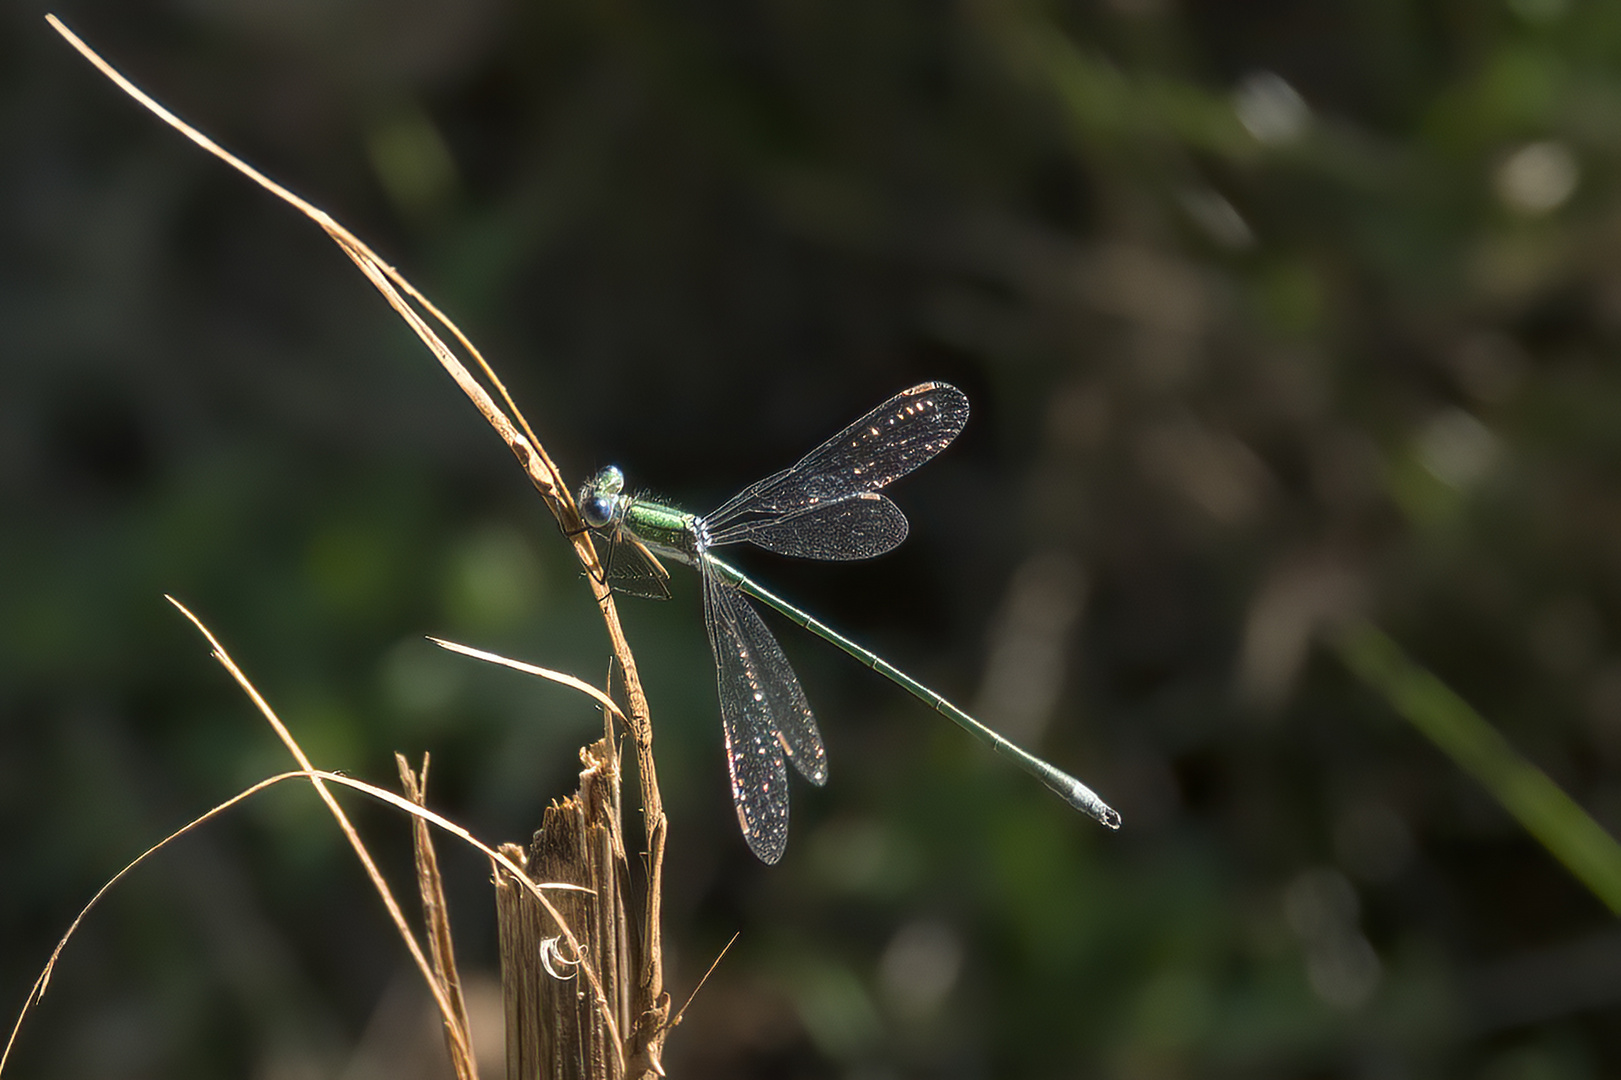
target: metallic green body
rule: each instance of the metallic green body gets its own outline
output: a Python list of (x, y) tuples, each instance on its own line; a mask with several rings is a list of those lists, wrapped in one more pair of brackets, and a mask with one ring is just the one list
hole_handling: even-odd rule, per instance
[(1120, 816), (1086, 785), (1042, 759), (1017, 746), (940, 695), (804, 611), (759, 585), (733, 566), (707, 551), (707, 530), (701, 517), (668, 505), (622, 495), (618, 471), (606, 472), (581, 495), (605, 495), (617, 528), (656, 554), (691, 565), (765, 604), (880, 673), (1037, 778), (1075, 808), (1113, 829), (1120, 828)]
[(619, 578), (647, 590), (642, 595), (667, 596), (666, 575), (651, 555), (692, 565), (705, 581), (705, 620), (714, 657), (734, 803), (744, 835), (754, 853), (769, 864), (780, 858), (787, 841), (787, 761), (815, 785), (826, 781), (825, 749), (811, 709), (785, 654), (746, 597), (764, 604), (889, 679), (1033, 775), (1070, 804), (1110, 828), (1120, 827), (1120, 816), (1082, 782), (1013, 743), (888, 662), (762, 586), (714, 554), (712, 549), (745, 542), (782, 555), (838, 561), (883, 555), (904, 540), (908, 527), (904, 514), (879, 491), (945, 449), (967, 421), (968, 403), (961, 391), (944, 383), (924, 383), (896, 395), (786, 469), (747, 487), (705, 517), (626, 494), (623, 471), (611, 465), (599, 471), (579, 492), (580, 515), (586, 525), (640, 549), (641, 559)]
[(699, 535), (697, 515), (685, 512), (677, 508), (642, 499), (631, 499), (625, 503), (621, 527), (660, 556), (666, 556), (689, 565), (696, 565)]
[(789, 602), (759, 585), (735, 567), (707, 551), (706, 527), (699, 516), (656, 502), (624, 496), (606, 486), (601, 489), (613, 499), (619, 529), (657, 554), (691, 565), (763, 603), (883, 675), (1033, 775), (1072, 806), (1112, 829), (1120, 826), (1120, 816), (1085, 784), (1040, 758), (1020, 748), (931, 689)]

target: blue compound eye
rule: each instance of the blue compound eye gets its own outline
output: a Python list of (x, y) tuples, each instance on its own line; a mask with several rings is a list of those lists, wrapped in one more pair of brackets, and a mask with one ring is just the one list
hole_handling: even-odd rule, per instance
[(591, 494), (581, 501), (580, 510), (585, 523), (592, 528), (603, 528), (613, 520), (617, 501), (616, 496), (601, 494)]

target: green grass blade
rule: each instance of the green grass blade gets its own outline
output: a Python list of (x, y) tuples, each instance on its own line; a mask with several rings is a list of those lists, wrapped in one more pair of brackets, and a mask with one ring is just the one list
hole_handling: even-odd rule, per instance
[(1473, 776), (1524, 828), (1615, 914), (1621, 915), (1621, 845), (1539, 768), (1524, 759), (1478, 712), (1430, 672), (1413, 662), (1391, 638), (1368, 624), (1357, 624), (1337, 640), (1338, 653), (1346, 664), (1467, 773)]

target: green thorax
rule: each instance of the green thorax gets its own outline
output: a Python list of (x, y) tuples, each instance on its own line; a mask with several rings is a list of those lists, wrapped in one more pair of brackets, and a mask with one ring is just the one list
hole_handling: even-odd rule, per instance
[(625, 531), (645, 544), (657, 554), (690, 564), (696, 563), (699, 546), (699, 516), (650, 500), (637, 498), (628, 500), (620, 524)]

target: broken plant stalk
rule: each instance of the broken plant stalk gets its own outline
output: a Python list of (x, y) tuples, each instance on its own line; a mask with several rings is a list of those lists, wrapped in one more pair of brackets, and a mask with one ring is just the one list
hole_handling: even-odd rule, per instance
[[(667, 826), (653, 758), (650, 710), (589, 530), (584, 528), (570, 489), (498, 377), (464, 333), (394, 269), (328, 214), (258, 172), (156, 102), (98, 56), (52, 15), (46, 19), (73, 47), (130, 96), (191, 141), (303, 213), (327, 233), (407, 323), (508, 446), (569, 539), (601, 611), (628, 705), (623, 715), (634, 745), (646, 833), (644, 892), (638, 904), (626, 865), (619, 815), (619, 771), (611, 726), (606, 739), (585, 751), (589, 763), (578, 795), (547, 811), (546, 820), (563, 832), (541, 832), (525, 858), (547, 860), (552, 879), (602, 888), (581, 920), (576, 955), (549, 953), (546, 964), (530, 965), (531, 956), (503, 958), (515, 972), (561, 984), (533, 986), (523, 999), (558, 1011), (537, 1029), (563, 1032), (578, 996), (575, 982), (554, 978), (570, 965), (596, 969), (615, 1021), (603, 1016), (585, 1022), (612, 1031), (612, 1046), (600, 1045), (601, 1070), (550, 1074), (596, 1078), (662, 1075), (662, 1047), (670, 1026), (670, 1002), (663, 983), (661, 924), (662, 864)], [(429, 323), (447, 330), (498, 393), (504, 409)], [(442, 981), (431, 987), (450, 1025), (458, 1024)], [(509, 1060), (507, 1077), (529, 1079), (540, 1064)], [(560, 926), (540, 939), (543, 943), (569, 930)], [(497, 868), (498, 897), (504, 886)], [(527, 938), (514, 947), (528, 948)]]

